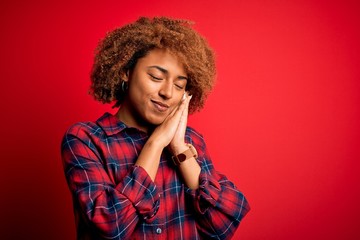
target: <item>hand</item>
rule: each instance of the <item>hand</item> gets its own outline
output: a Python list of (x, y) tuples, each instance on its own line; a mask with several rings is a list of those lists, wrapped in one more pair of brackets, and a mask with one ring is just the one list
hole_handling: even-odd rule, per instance
[(179, 120), (179, 124), (174, 135), (174, 136), (169, 145), (170, 150), (175, 154), (177, 154), (186, 150), (187, 148), (185, 144), (185, 136), (187, 124), (189, 103), (192, 97), (187, 94), (186, 95), (186, 100), (185, 98), (186, 105), (181, 115)]
[[(188, 148), (185, 144), (185, 135), (187, 123), (188, 111), (189, 103), (192, 97), (187, 95), (179, 104), (165, 119), (163, 123), (156, 127), (141, 151), (135, 165), (141, 166), (149, 175), (153, 181), (155, 180), (159, 164), (161, 153), (165, 147), (169, 147), (173, 154), (178, 154), (186, 150)], [(198, 188), (198, 180), (200, 172), (200, 167), (194, 158), (187, 161), (187, 163), (180, 166), (180, 170), (184, 177), (186, 184), (192, 189)]]
[(179, 106), (174, 109), (166, 118), (162, 124), (157, 127), (152, 134), (150, 138), (158, 144), (159, 144), (164, 148), (170, 144), (171, 152), (181, 147), (185, 146), (184, 140), (186, 127), (187, 123), (188, 111), (189, 104), (191, 97), (186, 92), (185, 99), (180, 102)]

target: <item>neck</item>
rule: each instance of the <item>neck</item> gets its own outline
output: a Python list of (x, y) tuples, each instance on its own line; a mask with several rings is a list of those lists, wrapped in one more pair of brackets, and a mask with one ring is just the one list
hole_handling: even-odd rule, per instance
[(142, 119), (139, 117), (134, 117), (134, 115), (125, 105), (121, 105), (116, 115), (117, 118), (124, 123), (129, 127), (130, 127), (136, 128), (144, 132), (149, 133), (152, 131), (152, 128), (146, 124), (141, 122), (142, 121), (137, 121), (134, 119)]

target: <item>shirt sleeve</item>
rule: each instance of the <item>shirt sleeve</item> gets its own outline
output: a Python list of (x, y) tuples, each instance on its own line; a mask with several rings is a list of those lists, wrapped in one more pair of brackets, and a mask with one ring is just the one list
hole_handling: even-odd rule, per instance
[(132, 167), (128, 174), (119, 184), (115, 185), (110, 179), (104, 167), (98, 151), (88, 134), (78, 131), (68, 131), (63, 138), (61, 151), (65, 174), (73, 199), (77, 202), (88, 222), (97, 232), (102, 237), (111, 239), (115, 238), (122, 239), (126, 239), (130, 237), (140, 219), (150, 223), (157, 212), (160, 203), (158, 191), (154, 183), (144, 169), (140, 167)]
[(232, 237), (244, 216), (248, 213), (250, 207), (245, 197), (226, 176), (217, 172), (214, 168), (208, 153), (205, 143), (202, 138), (196, 138), (191, 140), (198, 152), (198, 158), (197, 160), (201, 167), (201, 170), (199, 178), (199, 188), (194, 190), (187, 188), (187, 193), (191, 195), (193, 200), (194, 208), (196, 212), (197, 226), (200, 232), (206, 236), (206, 239), (229, 239)]

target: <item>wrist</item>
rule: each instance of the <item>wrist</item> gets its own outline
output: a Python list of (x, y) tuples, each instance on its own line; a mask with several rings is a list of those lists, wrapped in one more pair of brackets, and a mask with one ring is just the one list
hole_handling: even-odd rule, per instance
[(170, 145), (170, 151), (171, 151), (173, 155), (177, 155), (185, 151), (189, 148), (185, 142), (184, 143), (176, 145)]
[(150, 137), (146, 142), (144, 148), (145, 146), (147, 147), (155, 150), (156, 151), (163, 151), (164, 147), (165, 148), (164, 144), (160, 143), (162, 142), (154, 139), (153, 139)]
[(192, 158), (195, 159), (198, 157), (197, 152), (195, 148), (192, 144), (186, 144), (186, 149), (180, 153), (178, 154), (174, 154), (172, 157), (172, 159), (175, 165), (178, 166), (182, 164), (184, 162)]

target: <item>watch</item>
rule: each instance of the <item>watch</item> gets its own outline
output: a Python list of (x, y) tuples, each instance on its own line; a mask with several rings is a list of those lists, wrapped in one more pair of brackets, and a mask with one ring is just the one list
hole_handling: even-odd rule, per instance
[(177, 155), (173, 156), (172, 155), (172, 159), (175, 165), (177, 166), (181, 164), (183, 162), (192, 157), (197, 158), (197, 152), (195, 148), (192, 144), (187, 144), (185, 145), (189, 148), (188, 149), (181, 153)]

